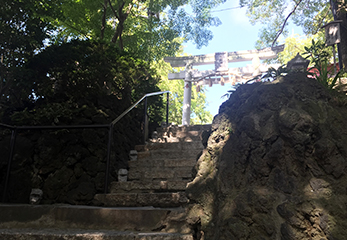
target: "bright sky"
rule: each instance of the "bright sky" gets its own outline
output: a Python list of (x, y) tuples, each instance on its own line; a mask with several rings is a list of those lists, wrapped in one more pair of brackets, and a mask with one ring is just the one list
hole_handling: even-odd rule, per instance
[[(187, 43), (184, 52), (190, 55), (210, 54), (217, 52), (228, 52), (246, 50), (253, 50), (257, 39), (259, 31), (262, 26), (258, 25), (252, 25), (249, 21), (246, 15), (246, 8), (242, 8), (230, 9), (238, 6), (238, 1), (233, 0), (229, 0), (215, 10), (214, 15), (218, 17), (223, 23), (219, 26), (211, 29), (214, 35), (207, 47), (203, 47), (197, 50), (196, 46), (191, 43)], [(229, 83), (224, 86), (218, 85), (214, 85), (211, 87), (206, 86), (207, 92), (207, 99), (208, 103), (207, 110), (209, 110), (213, 116), (217, 114), (220, 106), (226, 99), (221, 98), (228, 90), (232, 89)], [(252, 63), (250, 62), (243, 62), (239, 63), (229, 64), (229, 67), (241, 67)], [(214, 70), (214, 65), (208, 66), (205, 65), (203, 70), (207, 69)], [(220, 11), (217, 10), (229, 9), (230, 10)]]

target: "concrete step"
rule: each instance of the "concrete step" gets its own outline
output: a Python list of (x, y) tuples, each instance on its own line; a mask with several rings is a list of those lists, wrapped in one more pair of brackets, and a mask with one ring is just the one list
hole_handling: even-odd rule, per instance
[(170, 192), (185, 191), (187, 183), (191, 181), (188, 180), (183, 180), (179, 181), (140, 181), (118, 182), (113, 182), (111, 183), (110, 192), (113, 193), (133, 193), (148, 192), (146, 193), (153, 192), (164, 192), (162, 191)]
[(150, 166), (148, 167), (133, 167), (129, 169), (128, 176), (128, 180), (131, 181), (136, 180), (145, 181), (158, 180), (162, 181), (169, 180), (175, 181), (186, 180), (192, 180), (193, 178), (193, 167), (191, 166), (175, 167), (156, 167)]
[(136, 207), (147, 206), (167, 208), (184, 206), (189, 202), (184, 192), (174, 192), (172, 193), (166, 192), (162, 193), (121, 193), (99, 194), (95, 195), (94, 199), (96, 204), (103, 206), (116, 207)]
[(11, 229), (0, 229), (0, 239), (3, 240), (63, 240), (67, 239), (72, 240), (193, 240), (192, 234), (169, 233), (157, 232), (147, 232), (143, 233), (135, 232), (123, 232), (107, 230), (74, 230), (66, 229), (62, 230), (52, 229), (21, 229), (13, 228)]
[(15, 228), (22, 229), (45, 229), (49, 228), (60, 229), (72, 229), (101, 230), (151, 232), (159, 229), (166, 232), (172, 232), (187, 233), (190, 231), (185, 226), (185, 221), (174, 221), (170, 224), (171, 219), (183, 218), (185, 214), (185, 210), (181, 208), (159, 208), (149, 207), (125, 208), (65, 205), (47, 205), (9, 204), (0, 204), (0, 229), (11, 229)]

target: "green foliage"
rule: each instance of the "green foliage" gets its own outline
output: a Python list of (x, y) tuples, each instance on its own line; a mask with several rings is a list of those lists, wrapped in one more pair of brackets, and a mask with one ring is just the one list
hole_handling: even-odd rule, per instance
[[(212, 36), (209, 28), (220, 23), (217, 18), (212, 17), (210, 10), (225, 0), (197, 1), (193, 0), (171, 1), (152, 0), (148, 1), (122, 0), (101, 1), (87, 0), (82, 1), (76, 0), (11, 1), (5, 0), (4, 4), (0, 6), (1, 14), (1, 26), (0, 37), (5, 41), (1, 44), (0, 95), (0, 111), (2, 115), (5, 108), (20, 109), (30, 112), (34, 104), (37, 117), (38, 115), (37, 103), (44, 105), (50, 103), (65, 104), (70, 100), (72, 109), (75, 103), (84, 98), (92, 99), (104, 94), (110, 94), (129, 103), (140, 97), (145, 93), (160, 90), (156, 86), (159, 81), (159, 76), (153, 68), (164, 56), (177, 54), (181, 49), (181, 45), (184, 40), (194, 39), (198, 46), (205, 45)], [(192, 94), (200, 103), (192, 105), (198, 109), (192, 114), (200, 121), (209, 121), (210, 117), (205, 114), (205, 95), (201, 93), (196, 95)], [(123, 52), (119, 51), (118, 45), (105, 43), (111, 43), (119, 25), (123, 26), (120, 36), (124, 44)], [(156, 103), (149, 109), (150, 113), (162, 111), (161, 97), (155, 97), (148, 100)], [(125, 14), (124, 22), (120, 25), (120, 18)], [(149, 12), (159, 13), (160, 17), (149, 14)], [(192, 7), (186, 11), (188, 3)], [(182, 111), (177, 107), (177, 113)], [(59, 112), (58, 108), (53, 112)]]
[(42, 105), (32, 109), (26, 108), (21, 111), (15, 111), (11, 116), (11, 123), (18, 125), (46, 125), (59, 124), (63, 121), (66, 124), (70, 122), (74, 117), (79, 116), (79, 112), (81, 112), (83, 108), (78, 108), (76, 104), (74, 104), (70, 101), (59, 103), (50, 103), (49, 106)]
[(302, 27), (305, 34), (310, 35), (314, 35), (321, 31), (321, 26), (329, 22), (333, 19), (330, 9), (330, 1), (314, 1), (306, 0), (290, 2), (285, 0), (273, 0), (269, 1), (261, 0), (240, 0), (239, 2), (241, 6), (247, 6), (247, 14), (252, 24), (259, 23), (266, 26), (261, 30), (259, 39), (257, 42), (257, 48), (261, 48), (271, 46), (277, 35), (283, 30), (284, 37), (288, 35), (288, 24), (291, 20), (296, 25)]
[[(159, 87), (164, 91), (168, 90), (171, 91), (169, 102), (170, 103), (169, 110), (169, 121), (177, 124), (181, 124), (182, 120), (182, 113), (184, 86), (184, 80), (166, 80), (168, 79), (160, 81)], [(212, 123), (212, 116), (210, 112), (206, 110), (206, 100), (205, 89), (201, 88), (199, 93), (194, 89), (192, 90), (191, 109), (191, 115), (190, 124), (194, 125), (199, 124)]]
[(29, 78), (34, 79), (32, 87), (35, 98), (55, 99), (60, 98), (72, 98), (76, 100), (83, 97), (93, 97), (99, 95), (100, 93), (117, 95), (118, 97), (123, 99), (134, 100), (146, 91), (148, 87), (156, 84), (159, 80), (154, 71), (150, 69), (149, 64), (126, 53), (120, 53), (114, 45), (104, 43), (89, 41), (78, 41), (76, 40), (60, 46), (52, 45), (29, 61), (27, 66), (31, 73)]
[[(203, 1), (189, 0), (164, 1), (160, 0), (145, 0), (139, 2), (135, 0), (120, 0), (102, 1), (88, 0), (80, 1), (76, 0), (72, 1), (67, 1), (61, 0), (61, 7), (62, 17), (51, 19), (59, 29), (58, 34), (54, 37), (58, 41), (65, 41), (70, 38), (92, 39), (97, 40), (103, 39), (107, 41), (111, 41), (119, 44), (120, 48), (128, 51), (147, 60), (160, 59), (166, 55), (174, 55), (179, 49), (183, 40), (192, 40), (200, 47), (207, 44), (212, 38), (212, 33), (209, 28), (220, 24), (219, 19), (211, 15), (210, 10), (221, 3), (225, 2), (225, 0), (207, 0)], [(191, 12), (186, 11), (187, 5), (191, 6)]]
[(334, 68), (330, 66), (330, 62), (329, 60), (331, 57), (330, 53), (327, 47), (323, 41), (318, 41), (312, 40), (312, 44), (308, 47), (304, 47), (306, 51), (302, 54), (308, 59), (310, 59), (312, 67), (309, 69), (308, 74), (326, 87), (327, 89), (332, 90), (337, 84), (343, 73), (343, 71), (338, 72), (335, 76), (334, 72)]
[[(159, 74), (163, 77), (159, 84), (159, 88), (163, 91), (167, 91), (167, 90), (171, 92), (169, 102), (170, 102), (169, 111), (169, 122), (179, 124), (181, 124), (182, 120), (182, 112), (184, 89), (184, 80), (168, 80), (168, 74), (172, 69), (169, 64), (161, 61), (162, 62), (158, 62), (157, 68), (160, 69)], [(206, 110), (206, 98), (205, 89), (201, 88), (199, 93), (193, 87), (192, 91), (191, 108), (191, 119), (190, 124), (200, 124), (211, 123), (213, 117), (210, 112)]]
[(292, 35), (286, 38), (285, 41), (284, 46), (285, 44), (284, 50), (278, 54), (278, 59), (281, 64), (286, 64), (295, 57), (298, 53), (301, 55), (306, 51), (305, 48), (306, 47), (310, 46), (312, 39), (319, 40), (323, 40), (325, 36), (321, 33), (310, 37), (305, 36), (301, 36), (297, 34)]
[[(24, 87), (20, 81), (23, 76), (27, 74), (22, 69), (23, 64), (35, 54), (39, 50), (44, 47), (43, 40), (49, 37), (48, 32), (52, 27), (50, 23), (42, 20), (41, 16), (51, 14), (53, 17), (55, 14), (52, 9), (55, 4), (55, 0), (47, 1), (40, 1), (40, 2), (33, 0), (24, 1), (20, 0), (16, 1), (8, 0), (3, 0), (0, 5), (0, 91), (0, 109), (5, 106), (14, 105), (21, 105), (23, 101), (25, 101), (28, 95), (23, 90)], [(50, 7), (46, 6), (49, 1)]]
[[(32, 124), (57, 124), (61, 122), (59, 119), (64, 119), (65, 124), (73, 118), (79, 118), (79, 111), (83, 111), (83, 105), (94, 106), (99, 106), (98, 101), (105, 96), (113, 96), (113, 99), (122, 102), (121, 106), (117, 110), (119, 114), (144, 95), (149, 92), (161, 91), (157, 86), (159, 79), (156, 73), (147, 62), (132, 57), (128, 54), (118, 52), (114, 45), (90, 41), (70, 41), (72, 42), (58, 46), (52, 46), (38, 54), (25, 65), (28, 75), (22, 80), (29, 86), (25, 89), (30, 89), (31, 97), (31, 105), (19, 113), (12, 115), (12, 120), (17, 124), (21, 123)], [(153, 98), (149, 99), (150, 111), (149, 109), (150, 118), (154, 121), (161, 122), (163, 115), (163, 107), (162, 98)], [(111, 109), (113, 103), (109, 103)]]
[(304, 47), (305, 51), (303, 54), (306, 58), (310, 60), (314, 67), (320, 67), (321, 64), (329, 61), (330, 55), (330, 51), (329, 53), (328, 49), (323, 41), (315, 41), (313, 38), (311, 44), (309, 47)]
[(277, 78), (281, 76), (285, 76), (290, 71), (283, 65), (277, 69), (270, 67), (266, 73), (262, 76), (261, 75), (261, 80), (270, 81), (276, 80)]

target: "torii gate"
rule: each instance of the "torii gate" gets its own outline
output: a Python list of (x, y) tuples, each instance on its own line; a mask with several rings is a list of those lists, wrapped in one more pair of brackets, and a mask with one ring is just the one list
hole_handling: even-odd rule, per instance
[[(267, 71), (269, 67), (278, 68), (280, 64), (270, 65), (261, 64), (259, 60), (263, 60), (275, 58), (279, 52), (283, 51), (284, 45), (258, 50), (254, 50), (231, 52), (219, 52), (212, 54), (178, 57), (168, 57), (164, 58), (165, 62), (170, 63), (172, 67), (185, 67), (185, 71), (177, 73), (169, 73), (168, 80), (173, 80), (184, 79), (185, 83), (184, 93), (183, 108), (182, 125), (189, 125), (190, 123), (192, 81), (197, 85), (197, 90), (199, 91), (201, 85), (207, 85), (211, 86), (214, 84), (219, 84), (224, 85), (224, 83), (230, 82), (234, 85), (238, 82), (242, 82), (250, 79), (254, 76)], [(233, 62), (241, 62), (243, 61), (252, 61), (252, 65), (239, 68), (228, 68), (228, 63)], [(197, 69), (193, 69), (193, 66), (204, 65), (208, 65), (211, 64), (215, 64), (215, 70), (198, 71)]]

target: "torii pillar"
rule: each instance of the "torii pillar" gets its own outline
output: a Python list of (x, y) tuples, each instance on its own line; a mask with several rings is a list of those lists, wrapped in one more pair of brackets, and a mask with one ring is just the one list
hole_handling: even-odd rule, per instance
[(187, 62), (185, 70), (184, 89), (183, 109), (182, 118), (182, 125), (190, 125), (191, 104), (192, 84), (192, 76), (191, 72), (192, 66), (189, 62), (188, 64)]

